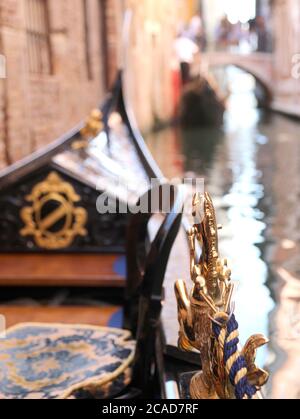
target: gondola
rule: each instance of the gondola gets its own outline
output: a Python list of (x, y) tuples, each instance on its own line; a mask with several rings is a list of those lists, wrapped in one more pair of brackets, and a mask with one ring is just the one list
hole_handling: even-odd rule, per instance
[[(9, 167), (0, 173), (0, 230), (1, 234), (0, 251), (1, 266), (0, 279), (0, 313), (8, 334), (19, 332), (19, 324), (46, 326), (69, 324), (77, 325), (86, 324), (92, 327), (126, 327), (137, 340), (129, 395), (162, 397), (164, 390), (157, 385), (160, 380), (157, 371), (152, 378), (153, 362), (157, 367), (157, 360), (163, 358), (163, 349), (159, 351), (149, 341), (155, 341), (159, 327), (149, 328), (149, 324), (159, 324), (161, 306), (163, 299), (163, 283), (171, 249), (180, 227), (182, 202), (173, 196), (173, 209), (162, 224), (158, 223), (151, 234), (148, 223), (152, 213), (142, 217), (129, 217), (128, 212), (119, 210), (135, 205), (142, 195), (148, 198), (151, 188), (160, 190), (166, 186), (163, 176), (148, 150), (141, 135), (136, 127), (129, 108), (125, 103), (123, 88), (123, 75), (120, 71), (113, 89), (99, 110), (94, 110), (88, 119), (48, 147)], [(115, 203), (117, 211), (99, 213), (99, 198), (103, 197), (102, 204)], [(63, 392), (39, 393), (41, 398), (53, 398), (75, 394)], [(0, 386), (0, 398), (14, 398), (14, 394), (5, 393), (3, 382)], [(143, 312), (139, 313), (141, 290), (145, 282), (143, 295), (145, 303)], [(127, 394), (120, 383), (111, 395)], [(15, 398), (30, 397), (31, 393), (23, 389)], [(75, 393), (78, 398), (86, 396), (88, 389)], [(153, 299), (156, 291), (161, 289), (161, 300)], [(151, 184), (151, 179), (156, 179), (155, 186)], [(151, 259), (155, 253), (155, 264)], [(123, 375), (122, 380), (128, 384)]]
[[(193, 308), (195, 299), (202, 304), (210, 300), (195, 285), (190, 303), (182, 282), (176, 282), (176, 293), (173, 286), (177, 278), (190, 278), (198, 285), (198, 276), (188, 268), (202, 269), (200, 265), (212, 266), (205, 258), (210, 254), (210, 243), (214, 243), (214, 238), (205, 236), (217, 230), (211, 200), (206, 194), (202, 203), (207, 206), (207, 217), (187, 232), (182, 215), (184, 200), (181, 187), (168, 184), (150, 154), (135, 124), (124, 98), (122, 75), (120, 71), (112, 92), (99, 110), (93, 111), (89, 119), (47, 148), (0, 172), (0, 261), (0, 313), (5, 337), (0, 343), (0, 369), (7, 371), (7, 378), (0, 378), (0, 398), (80, 399), (103, 398), (131, 399), (140, 398), (175, 399), (224, 397), (230, 395), (219, 390), (211, 393), (201, 386), (207, 373), (207, 359), (200, 356), (193, 330), (195, 323), (190, 324), (184, 319), (196, 317)], [(170, 199), (170, 211), (163, 214), (160, 200), (149, 206), (154, 192), (160, 197), (166, 191)], [(261, 386), (267, 378), (266, 373), (256, 368), (252, 360), (252, 375)], [(232, 289), (223, 265), (226, 288), (222, 291), (225, 299), (230, 299)], [(131, 216), (124, 208), (138, 209), (143, 202), (149, 207), (147, 212), (132, 211)], [(250, 352), (265, 343), (264, 339), (250, 341)], [(196, 237), (202, 247), (202, 257), (198, 256), (195, 243)], [(194, 213), (198, 211), (197, 205), (200, 201), (194, 201)], [(22, 342), (16, 348), (12, 342)], [(111, 211), (101, 211), (109, 206)]]

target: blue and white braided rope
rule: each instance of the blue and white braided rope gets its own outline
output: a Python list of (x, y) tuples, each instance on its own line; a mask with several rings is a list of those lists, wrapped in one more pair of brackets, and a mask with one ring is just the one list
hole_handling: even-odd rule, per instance
[(239, 351), (238, 347), (239, 345), (239, 339), (238, 324), (234, 315), (228, 320), (228, 316), (223, 313), (219, 313), (215, 318), (213, 322), (213, 332), (223, 350), (225, 368), (231, 383), (235, 390), (235, 395), (237, 399), (252, 399), (257, 392), (256, 387), (250, 384), (247, 378), (248, 369), (246, 361)]

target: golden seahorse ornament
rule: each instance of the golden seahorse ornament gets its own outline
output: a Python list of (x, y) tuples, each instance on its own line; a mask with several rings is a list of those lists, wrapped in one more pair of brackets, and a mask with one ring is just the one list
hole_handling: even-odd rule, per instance
[[(194, 376), (191, 382), (190, 389), (191, 397), (195, 399), (223, 399), (242, 398), (251, 398), (268, 380), (268, 373), (255, 365), (256, 352), (258, 348), (266, 344), (268, 340), (262, 335), (255, 335), (250, 338), (242, 350), (238, 349), (238, 331), (233, 312), (232, 298), (234, 285), (231, 281), (231, 273), (226, 259), (221, 259), (219, 255), (218, 242), (218, 231), (221, 227), (217, 226), (215, 211), (212, 200), (209, 194), (196, 194), (193, 199), (193, 215), (195, 223), (188, 233), (190, 252), (190, 268), (193, 287), (189, 293), (186, 284), (183, 280), (178, 280), (175, 285), (175, 290), (178, 307), (178, 318), (180, 326), (178, 344), (180, 349), (187, 351), (199, 351), (202, 365), (202, 371)], [(201, 257), (197, 256), (197, 242), (201, 250)]]

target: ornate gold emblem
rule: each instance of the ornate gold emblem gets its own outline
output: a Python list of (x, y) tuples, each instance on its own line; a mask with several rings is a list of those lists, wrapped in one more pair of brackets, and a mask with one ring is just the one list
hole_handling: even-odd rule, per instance
[[(178, 306), (178, 317), (180, 326), (178, 346), (185, 351), (198, 351), (201, 357), (202, 371), (193, 377), (190, 388), (191, 397), (195, 399), (212, 399), (253, 398), (257, 392), (268, 380), (268, 373), (255, 366), (256, 350), (269, 341), (261, 335), (252, 336), (240, 351), (238, 327), (233, 311), (232, 298), (234, 286), (231, 281), (231, 272), (225, 259), (220, 259), (218, 245), (218, 226), (216, 222), (215, 210), (210, 196), (207, 193), (203, 195), (195, 195), (193, 202), (193, 215), (195, 219), (195, 223), (188, 233), (190, 252), (190, 267), (193, 286), (190, 294), (184, 281), (179, 279), (176, 283), (175, 288)], [(197, 257), (196, 245), (197, 241), (201, 247), (202, 251), (201, 258)]]
[(37, 184), (32, 190), (31, 194), (25, 198), (27, 201), (32, 203), (32, 207), (26, 207), (22, 209), (20, 214), (25, 226), (19, 233), (23, 236), (33, 236), (36, 245), (44, 249), (53, 250), (61, 249), (69, 247), (73, 243), (75, 236), (85, 236), (87, 233), (85, 227), (87, 220), (87, 211), (83, 208), (74, 205), (81, 200), (81, 196), (77, 195), (72, 185), (64, 181), (56, 172), (52, 172), (43, 182)]

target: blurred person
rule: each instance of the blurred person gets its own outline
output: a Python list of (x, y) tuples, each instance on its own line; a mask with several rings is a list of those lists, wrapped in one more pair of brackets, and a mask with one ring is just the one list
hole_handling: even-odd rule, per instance
[(257, 44), (257, 51), (260, 52), (267, 52), (269, 47), (269, 37), (268, 30), (267, 30), (265, 18), (262, 16), (257, 16), (256, 20), (256, 24)]
[(201, 51), (205, 50), (206, 46), (206, 38), (202, 18), (200, 13), (199, 13), (192, 17), (192, 18), (190, 22), (189, 29), (189, 33), (191, 38), (197, 45)]
[(232, 46), (239, 47), (241, 41), (243, 37), (243, 32), (241, 22), (237, 22), (236, 24), (232, 24), (230, 34), (229, 32), (228, 40), (229, 46)]
[(271, 40), (269, 32), (267, 28), (266, 21), (264, 17), (262, 16), (257, 16), (256, 18), (250, 21), (249, 20), (250, 30), (251, 42), (253, 49), (254, 50), (258, 52), (270, 52), (271, 48)]
[(229, 21), (227, 17), (228, 16), (224, 16), (219, 23), (217, 27), (215, 37), (216, 35), (216, 45), (219, 50), (225, 49), (231, 44), (232, 40), (232, 36), (233, 26)]
[(191, 81), (190, 69), (197, 55), (200, 51), (196, 43), (191, 40), (188, 35), (187, 31), (179, 32), (175, 41), (174, 47), (177, 58), (180, 63), (182, 80), (183, 84), (185, 84)]
[(256, 19), (254, 18), (255, 19), (251, 19), (248, 21), (249, 29), (249, 39), (250, 47), (252, 51), (256, 51), (257, 49), (257, 42), (256, 25)]

